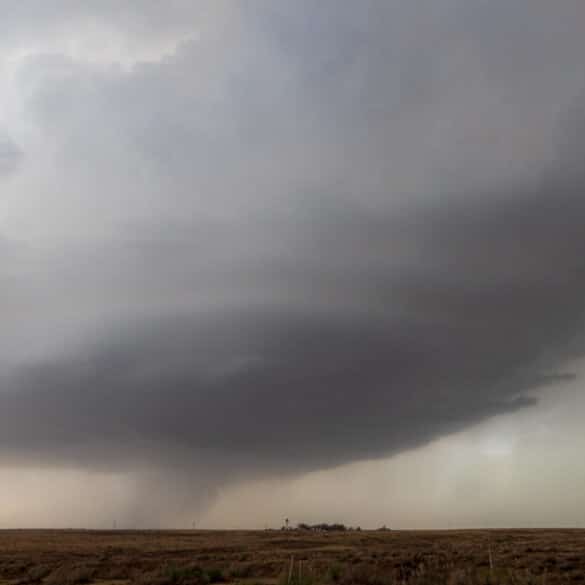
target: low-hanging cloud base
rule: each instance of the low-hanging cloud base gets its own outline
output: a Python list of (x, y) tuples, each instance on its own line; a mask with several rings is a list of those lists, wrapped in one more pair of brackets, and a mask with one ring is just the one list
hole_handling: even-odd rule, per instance
[[(582, 353), (585, 303), (585, 174), (582, 169), (582, 87), (574, 74), (559, 75), (558, 63), (572, 64), (582, 34), (572, 30), (574, 3), (560, 3), (553, 13), (569, 27), (558, 46), (541, 47), (541, 27), (547, 31), (548, 3), (531, 3), (530, 31), (522, 31), (527, 2), (497, 3), (493, 14), (506, 13), (507, 55), (492, 38), (491, 10), (476, 3), (477, 13), (442, 0), (428, 13), (396, 3), (285, 5), (196, 11), (200, 30), (187, 31), (181, 18), (150, 46), (132, 26), (127, 33), (141, 56), (165, 47), (157, 58), (122, 68), (63, 53), (28, 53), (2, 62), (7, 99), (6, 140), (0, 132), (0, 176), (7, 186), (0, 252), (4, 322), (0, 411), (0, 460), (6, 465), (82, 468), (94, 472), (133, 472), (142, 477), (132, 518), (164, 484), (177, 487), (173, 505), (164, 496), (152, 519), (207, 505), (219, 486), (247, 479), (301, 473), (399, 453), (462, 430), (494, 416), (534, 406), (536, 389), (570, 380), (571, 362)], [(72, 12), (72, 31), (97, 15)], [(99, 12), (105, 32), (116, 18)], [(173, 35), (181, 41), (168, 52)]]

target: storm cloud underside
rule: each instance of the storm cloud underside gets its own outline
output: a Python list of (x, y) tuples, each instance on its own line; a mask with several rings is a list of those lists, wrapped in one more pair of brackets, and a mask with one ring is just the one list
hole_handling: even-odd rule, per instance
[[(297, 473), (398, 453), (500, 414), (534, 405), (536, 389), (561, 383), (582, 351), (585, 268), (582, 76), (576, 73), (585, 42), (575, 22), (585, 15), (577, 2), (465, 2), (437, 0), (416, 5), (404, 2), (262, 3), (191, 9), (179, 2), (168, 8), (154, 48), (148, 46), (148, 31), (156, 29), (161, 4), (148, 4), (135, 27), (100, 3), (100, 14), (55, 3), (72, 18), (69, 30), (82, 39), (85, 25), (127, 37), (139, 56), (130, 68), (88, 60), (51, 46), (4, 64), (16, 102), (5, 102), (6, 109), (20, 114), (7, 122), (20, 147), (0, 141), (0, 177), (11, 172), (3, 197), (0, 247), (2, 380), (0, 399), (0, 457), (3, 461), (107, 470), (155, 469), (187, 486), (197, 476), (218, 482), (284, 473)], [(58, 26), (48, 12), (29, 24), (38, 40)], [(29, 27), (28, 18), (15, 13), (18, 26)]]

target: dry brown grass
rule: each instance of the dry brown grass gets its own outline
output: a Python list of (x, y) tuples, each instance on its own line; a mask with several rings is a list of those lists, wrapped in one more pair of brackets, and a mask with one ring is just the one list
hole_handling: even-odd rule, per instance
[(252, 585), (496, 585), (549, 585), (585, 582), (585, 530), (494, 530), (488, 531), (315, 533), (270, 531), (185, 531), (169, 532), (147, 531), (0, 531), (0, 585), (19, 584), (74, 585), (82, 583), (99, 583), (103, 585), (123, 585), (127, 583), (150, 585), (181, 584), (210, 585), (217, 583)]

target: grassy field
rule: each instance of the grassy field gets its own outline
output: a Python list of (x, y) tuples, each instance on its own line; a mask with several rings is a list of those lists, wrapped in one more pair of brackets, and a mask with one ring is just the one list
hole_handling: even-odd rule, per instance
[(55, 585), (82, 583), (122, 584), (129, 583), (158, 584), (172, 583), (266, 585), (349, 585), (353, 583), (369, 585), (412, 584), (492, 584), (499, 583), (548, 585), (585, 582), (585, 530), (492, 530), (488, 531), (371, 532), (321, 533), (294, 531), (175, 531), (0, 531), (0, 584), (44, 583)]

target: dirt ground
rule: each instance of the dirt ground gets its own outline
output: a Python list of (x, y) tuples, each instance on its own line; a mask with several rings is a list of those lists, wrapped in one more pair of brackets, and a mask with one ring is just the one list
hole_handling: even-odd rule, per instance
[(0, 531), (0, 584), (45, 583), (55, 585), (81, 583), (122, 584), (129, 583), (194, 583), (201, 584), (222, 583), (302, 585), (362, 583), (366, 585), (415, 584), (499, 583), (548, 585), (585, 582), (585, 530), (501, 530), (479, 531), (355, 531), (334, 533), (289, 531), (73, 531)]

